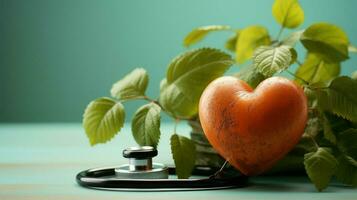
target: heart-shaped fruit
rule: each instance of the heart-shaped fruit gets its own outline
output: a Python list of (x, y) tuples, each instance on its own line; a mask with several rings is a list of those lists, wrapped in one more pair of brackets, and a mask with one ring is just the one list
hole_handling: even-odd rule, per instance
[(210, 143), (218, 152), (222, 156), (232, 165), (241, 171), (244, 175), (255, 175), (260, 174), (271, 168), (277, 161), (281, 159), (297, 144), (303, 133), (307, 120), (307, 100), (302, 89), (292, 81), (281, 77), (272, 77), (265, 80), (259, 84), (255, 91), (245, 82), (234, 77), (222, 77), (215, 80), (206, 88), (201, 97), (199, 105), (199, 118), (205, 134)]

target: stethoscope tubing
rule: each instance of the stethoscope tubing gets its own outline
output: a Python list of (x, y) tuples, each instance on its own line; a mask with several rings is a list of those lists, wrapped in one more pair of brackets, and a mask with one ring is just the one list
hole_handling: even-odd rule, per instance
[[(238, 173), (223, 172), (212, 176), (217, 170), (210, 168), (204, 168), (196, 167), (193, 171), (193, 175), (200, 176), (207, 176), (207, 178), (197, 179), (119, 179), (114, 177), (115, 173), (115, 167), (107, 167), (103, 168), (96, 168), (83, 171), (77, 174), (76, 179), (77, 183), (82, 186), (87, 188), (103, 190), (124, 191), (181, 191), (204, 190), (213, 190), (222, 189), (243, 187), (247, 185), (247, 177)], [(175, 175), (175, 168), (170, 167), (169, 170), (169, 175)]]

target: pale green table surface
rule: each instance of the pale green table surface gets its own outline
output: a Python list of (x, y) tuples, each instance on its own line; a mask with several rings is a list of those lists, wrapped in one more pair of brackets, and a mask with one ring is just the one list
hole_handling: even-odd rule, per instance
[[(357, 200), (357, 190), (337, 184), (331, 186), (323, 192), (318, 193), (306, 177), (261, 177), (251, 178), (249, 187), (233, 189), (207, 191), (173, 192), (119, 192), (92, 190), (78, 186), (75, 181), (75, 175), (81, 170), (93, 167), (122, 164), (126, 161), (121, 157), (122, 148), (135, 145), (130, 132), (130, 124), (126, 124), (124, 129), (118, 134), (116, 138), (104, 145), (90, 146), (80, 124), (0, 124), (0, 200), (15, 199), (39, 200), (44, 199), (57, 200), (98, 199), (102, 200), (111, 199), (128, 199), (132, 200), (137, 199), (173, 200), (178, 199), (203, 199), (207, 200), (214, 199), (257, 200), (262, 199), (267, 200), (286, 199), (290, 200), (297, 199), (328, 199)], [(168, 138), (172, 130), (172, 124), (162, 124), (162, 137), (158, 148), (159, 154), (155, 161), (169, 164), (173, 163), (170, 155)], [(179, 127), (178, 132), (188, 136), (189, 128), (184, 125)]]

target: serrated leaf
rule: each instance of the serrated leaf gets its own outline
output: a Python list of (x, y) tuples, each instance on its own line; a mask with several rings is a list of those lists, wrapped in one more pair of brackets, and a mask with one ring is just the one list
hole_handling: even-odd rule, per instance
[(242, 80), (243, 80), (247, 83), (253, 88), (256, 88), (259, 84), (261, 82), (267, 78), (261, 73), (256, 70), (253, 65), (248, 65), (250, 66), (245, 67), (239, 71), (239, 72), (236, 76)]
[(159, 101), (166, 111), (177, 117), (190, 118), (197, 115), (199, 99), (203, 91), (210, 82), (224, 74), (233, 63), (231, 56), (216, 49), (206, 48), (185, 52), (173, 60), (169, 66), (167, 72), (166, 79), (161, 82), (160, 96)]
[(149, 104), (144, 105), (137, 110), (133, 118), (131, 127), (134, 138), (137, 143), (141, 146), (152, 146), (156, 148), (160, 138), (160, 115), (161, 109), (157, 104), (153, 103), (149, 103)]
[(343, 31), (343, 30), (336, 26), (331, 24), (325, 23), (318, 23), (311, 26), (305, 30), (301, 37), (301, 41), (305, 47), (309, 52), (314, 53), (320, 56), (323, 60), (334, 63), (340, 62), (348, 59), (348, 48), (349, 42), (347, 36)]
[(330, 123), (325, 115), (323, 114), (322, 118), (323, 124), (323, 130), (324, 138), (326, 139), (333, 144), (336, 144), (337, 140), (336, 141), (336, 137), (333, 131)]
[(295, 28), (302, 24), (304, 20), (304, 13), (302, 9), (297, 0), (275, 0), (274, 5), (273, 3), (272, 11), (273, 15), (277, 21), (282, 27), (291, 28)]
[(282, 40), (282, 44), (285, 45), (289, 46), (294, 47), (298, 41), (299, 41), (302, 34), (303, 34), (304, 30), (302, 30), (300, 31), (294, 32), (292, 33)]
[(175, 165), (176, 169), (176, 173), (179, 179), (184, 179), (190, 177), (192, 171), (195, 165), (196, 155), (195, 144), (189, 138), (175, 134), (174, 133), (171, 137), (171, 150)]
[(289, 64), (290, 65), (296, 62), (298, 56), (297, 52), (294, 48), (290, 47), (289, 49), (291, 54), (291, 60)]
[(145, 95), (145, 91), (147, 87), (149, 78), (147, 73), (145, 69), (141, 68), (137, 68), (125, 76), (125, 77), (114, 84), (113, 85), (111, 89), (111, 96), (120, 100), (132, 99), (133, 98), (141, 97)]
[(230, 51), (235, 52), (236, 50), (236, 46), (239, 35), (239, 31), (236, 31), (236, 33), (230, 37), (229, 38), (226, 42), (225, 44), (225, 48)]
[(330, 123), (331, 128), (334, 133), (336, 134), (341, 133), (346, 130), (350, 128), (356, 128), (354, 124), (350, 121), (338, 116), (334, 114), (329, 112), (325, 112), (325, 117), (327, 118)]
[(357, 159), (357, 129), (353, 128), (350, 128), (338, 134), (338, 147), (340, 151), (349, 156), (353, 158), (353, 159)]
[(323, 126), (323, 131), (325, 139), (326, 139), (332, 143), (335, 144), (336, 142), (336, 137), (332, 131), (331, 127), (330, 126), (329, 122), (324, 121)]
[(205, 26), (199, 27), (193, 30), (185, 37), (184, 42), (184, 46), (187, 47), (188, 47), (200, 41), (209, 33), (214, 31), (227, 30), (231, 28), (229, 26), (219, 25), (208, 25), (210, 26)]
[(348, 51), (353, 53), (357, 53), (357, 47), (354, 46), (350, 44), (348, 47)]
[(125, 115), (124, 108), (122, 104), (109, 98), (103, 97), (90, 102), (85, 111), (83, 117), (83, 126), (91, 145), (94, 145), (100, 143), (104, 143), (110, 140), (119, 132), (122, 127), (124, 123)]
[(331, 178), (335, 172), (338, 163), (335, 157), (330, 153), (329, 149), (320, 147), (321, 148), (318, 148), (316, 152), (307, 153), (304, 157), (304, 161), (305, 169), (310, 179), (318, 190), (321, 191), (327, 187), (329, 183)]
[[(303, 64), (299, 66), (295, 74), (299, 77), (310, 83), (314, 83), (323, 82), (330, 80), (336, 77), (340, 74), (340, 64), (338, 63), (329, 63), (325, 61), (315, 54), (311, 53), (309, 53), (306, 58)], [(302, 81), (298, 79), (296, 79), (297, 82), (302, 83)]]
[(262, 46), (255, 50), (253, 57), (253, 61), (254, 65), (257, 70), (258, 71), (264, 75), (269, 77), (278, 72), (280, 72), (288, 68), (291, 62), (292, 58), (291, 52), (290, 51), (290, 47), (286, 46), (270, 47), (272, 46)]
[(357, 80), (354, 80), (349, 77), (345, 76), (334, 78), (326, 88), (317, 89), (316, 93), (318, 98), (318, 103), (321, 108), (332, 112), (335, 114), (351, 121), (357, 122)]
[(239, 64), (243, 63), (251, 58), (255, 49), (259, 47), (259, 46), (268, 45), (271, 43), (270, 37), (268, 33), (267, 29), (261, 26), (250, 26), (240, 31), (239, 37), (236, 44), (236, 59)]
[(347, 185), (350, 185), (354, 187), (357, 187), (357, 161), (352, 158), (348, 156), (342, 155), (341, 154), (338, 158), (338, 162), (337, 169), (335, 175), (337, 179), (337, 180)]

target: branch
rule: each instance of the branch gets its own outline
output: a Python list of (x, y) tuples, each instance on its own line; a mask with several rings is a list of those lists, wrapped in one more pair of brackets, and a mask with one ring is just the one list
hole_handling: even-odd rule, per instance
[(276, 41), (280, 41), (279, 40), (283, 32), (284, 28), (282, 25), (277, 36)]
[(291, 72), (288, 70), (286, 70), (289, 74), (297, 79), (301, 80), (304, 84), (309, 85), (310, 83), (304, 79)]

